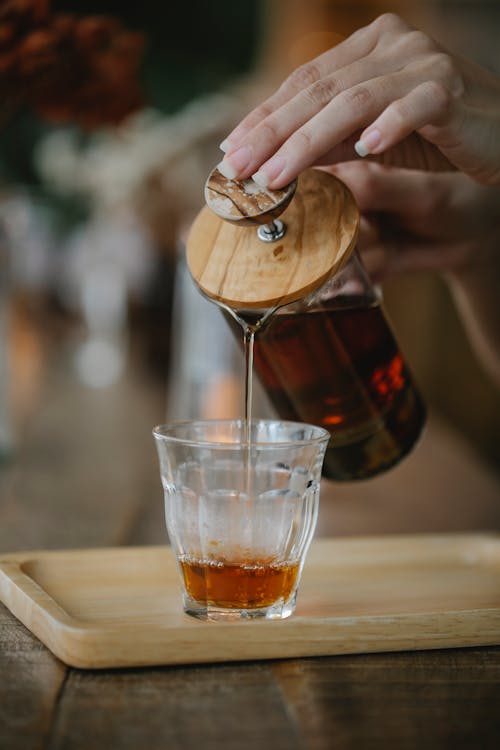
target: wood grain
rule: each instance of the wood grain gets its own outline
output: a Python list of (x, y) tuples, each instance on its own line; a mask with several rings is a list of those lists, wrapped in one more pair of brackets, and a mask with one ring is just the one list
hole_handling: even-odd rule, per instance
[(251, 750), (270, 747), (274, 750), (302, 750), (302, 744), (290, 718), (281, 692), (270, 669), (263, 664), (240, 664), (235, 669), (234, 665), (207, 665), (199, 667), (176, 667), (152, 670), (125, 670), (118, 672), (90, 672), (72, 671), (61, 704), (51, 750), (107, 750), (119, 748), (123, 750), (190, 750), (196, 748)]
[(72, 666), (95, 668), (279, 658), (378, 651), (497, 644), (500, 638), (500, 537), (489, 535), (429, 536), (320, 540), (312, 545), (303, 576), (296, 615), (283, 622), (201, 623), (182, 614), (180, 592), (172, 550), (157, 547), (18, 554), (0, 561), (0, 599), (61, 659)]
[(0, 605), (0, 697), (0, 747), (10, 750), (37, 750), (45, 748), (49, 737), (59, 695), (63, 688), (67, 671), (66, 666), (52, 655), (31, 633), (2, 606)]
[(500, 734), (500, 716), (498, 712), (498, 698), (500, 691), (500, 648), (456, 651), (410, 652), (394, 654), (377, 654), (276, 662), (272, 664), (272, 670), (307, 750), (356, 750), (360, 748), (390, 748), (450, 750), (477, 748), (492, 750), (497, 747)]
[(320, 287), (348, 258), (355, 245), (359, 223), (359, 212), (352, 195), (345, 185), (333, 176), (318, 170), (308, 170), (299, 177), (297, 190), (291, 203), (281, 217), (287, 227), (286, 236), (274, 243), (265, 243), (259, 239), (254, 228), (241, 228), (218, 218), (206, 207), (200, 212), (191, 229), (187, 244), (187, 261), (191, 274), (203, 293), (215, 300), (237, 309), (263, 309), (296, 301)]

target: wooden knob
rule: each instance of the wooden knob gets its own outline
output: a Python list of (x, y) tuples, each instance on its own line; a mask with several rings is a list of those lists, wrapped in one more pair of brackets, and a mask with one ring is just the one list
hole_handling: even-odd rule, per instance
[(229, 180), (220, 173), (216, 166), (210, 174), (205, 185), (205, 200), (208, 207), (218, 216), (226, 221), (234, 222), (240, 226), (251, 226), (257, 224), (268, 224), (279, 216), (288, 206), (296, 190), (297, 180), (292, 182), (284, 188), (279, 190), (269, 190), (261, 187), (251, 179), (241, 180)]
[(193, 223), (187, 242), (187, 263), (193, 278), (205, 295), (234, 309), (264, 309), (293, 302), (304, 297), (321, 286), (346, 261), (354, 247), (359, 225), (359, 212), (351, 192), (339, 179), (323, 171), (310, 168), (300, 176), (294, 198), (281, 217), (287, 228), (285, 236), (276, 242), (261, 242), (254, 227), (247, 227), (221, 220), (205, 206)]

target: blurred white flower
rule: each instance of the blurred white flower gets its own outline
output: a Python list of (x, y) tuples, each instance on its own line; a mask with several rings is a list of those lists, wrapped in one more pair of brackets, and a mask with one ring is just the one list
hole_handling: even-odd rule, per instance
[(73, 131), (61, 130), (51, 132), (40, 141), (35, 153), (35, 162), (40, 175), (48, 185), (58, 192), (84, 196), (90, 200), (95, 211), (108, 211), (124, 204), (133, 205), (152, 174), (161, 174), (161, 185), (176, 197), (176, 209), (182, 217), (196, 209), (202, 200), (201, 188), (217, 154), (217, 143), (242, 113), (242, 100), (236, 96), (218, 93), (195, 100), (174, 116), (165, 116), (154, 110), (144, 110), (130, 117), (120, 129), (98, 133), (84, 146), (80, 144), (77, 136)]

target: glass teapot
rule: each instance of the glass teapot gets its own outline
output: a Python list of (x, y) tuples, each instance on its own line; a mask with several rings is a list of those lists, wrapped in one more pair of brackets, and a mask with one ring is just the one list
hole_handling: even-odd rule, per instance
[[(332, 434), (322, 471), (327, 478), (346, 481), (373, 477), (398, 463), (413, 447), (425, 422), (425, 408), (382, 309), (380, 291), (372, 286), (355, 248), (360, 213), (349, 190), (338, 179), (318, 170), (309, 170), (300, 176), (295, 196), (289, 196), (282, 221), (276, 222), (276, 210), (264, 227), (261, 220), (258, 234), (247, 219), (227, 223), (205, 208), (196, 221), (188, 241), (188, 264), (196, 283), (205, 295), (248, 319), (275, 308), (255, 337), (254, 369), (280, 418), (302, 421), (323, 426)], [(241, 338), (241, 328), (227, 315), (234, 332)]]

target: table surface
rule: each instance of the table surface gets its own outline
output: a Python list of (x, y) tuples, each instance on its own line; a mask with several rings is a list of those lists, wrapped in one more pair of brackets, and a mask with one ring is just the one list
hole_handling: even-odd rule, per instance
[[(170, 750), (272, 748), (276, 750), (391, 747), (498, 748), (500, 740), (500, 647), (363, 655), (115, 671), (82, 671), (65, 667), (0, 604), (0, 748), (7, 750), (166, 748)], [(44, 340), (27, 330), (16, 354), (17, 445), (11, 461), (0, 468), (0, 553), (30, 549), (49, 549), (159, 543), (164, 542), (161, 489), (151, 434), (151, 426), (163, 420), (165, 388), (132, 363), (118, 385), (97, 391), (79, 384), (71, 367), (72, 345), (64, 338)], [(381, 478), (355, 484), (323, 483), (318, 535), (347, 535), (500, 529), (500, 477), (483, 464), (466, 442), (432, 415), (420, 444), (405, 462)]]

